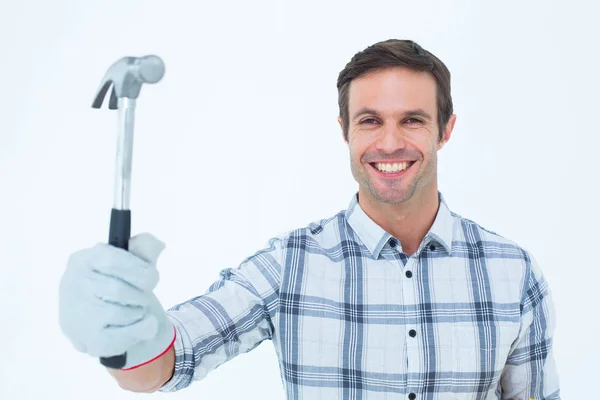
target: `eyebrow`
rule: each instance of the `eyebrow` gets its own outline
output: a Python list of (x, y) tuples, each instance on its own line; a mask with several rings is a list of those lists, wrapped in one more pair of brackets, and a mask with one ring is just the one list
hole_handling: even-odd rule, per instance
[[(428, 113), (421, 109), (415, 109), (413, 110), (409, 110), (403, 113), (403, 116), (408, 117), (420, 117), (431, 122), (432, 118)], [(361, 116), (366, 114), (370, 114), (378, 116), (380, 115), (378, 111), (374, 109), (368, 108), (365, 107), (356, 112), (351, 119), (354, 120)]]

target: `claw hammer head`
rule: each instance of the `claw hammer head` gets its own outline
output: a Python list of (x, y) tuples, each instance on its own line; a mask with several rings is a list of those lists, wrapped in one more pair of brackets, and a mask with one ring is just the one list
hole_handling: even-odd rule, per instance
[(112, 64), (106, 73), (96, 93), (92, 106), (94, 108), (101, 108), (104, 99), (111, 85), (113, 86), (109, 102), (109, 109), (118, 109), (118, 98), (126, 97), (132, 99), (137, 99), (143, 83), (156, 83), (160, 81), (164, 75), (165, 69), (164, 63), (160, 57), (152, 55), (141, 57), (124, 57)]

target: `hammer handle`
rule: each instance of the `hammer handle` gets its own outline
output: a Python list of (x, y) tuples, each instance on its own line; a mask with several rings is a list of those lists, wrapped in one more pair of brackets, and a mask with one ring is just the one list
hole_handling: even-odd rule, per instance
[[(111, 211), (111, 215), (109, 237), (109, 244), (116, 247), (126, 250), (128, 250), (128, 243), (130, 238), (131, 228), (131, 210), (120, 210), (113, 208)], [(101, 357), (100, 360), (101, 364), (108, 368), (119, 369), (123, 368), (126, 363), (126, 353), (123, 354), (109, 357)]]

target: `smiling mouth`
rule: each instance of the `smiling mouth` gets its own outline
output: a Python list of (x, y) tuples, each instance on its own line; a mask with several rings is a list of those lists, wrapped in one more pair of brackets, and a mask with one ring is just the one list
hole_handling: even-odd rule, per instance
[(388, 163), (383, 163), (377, 162), (373, 163), (369, 163), (374, 169), (381, 174), (387, 176), (399, 176), (405, 173), (416, 161), (404, 161), (406, 162)]

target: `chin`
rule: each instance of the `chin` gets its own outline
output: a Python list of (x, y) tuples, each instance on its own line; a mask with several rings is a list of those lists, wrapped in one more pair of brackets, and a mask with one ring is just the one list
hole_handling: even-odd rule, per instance
[(369, 191), (372, 197), (377, 201), (381, 203), (390, 204), (399, 204), (404, 203), (411, 199), (416, 191), (412, 190), (388, 190), (390, 189), (382, 190), (378, 190), (371, 187)]
[(376, 200), (380, 203), (389, 204), (400, 204), (404, 203), (410, 199), (410, 197), (403, 195), (390, 195), (387, 194), (383, 195), (376, 195), (374, 196)]

